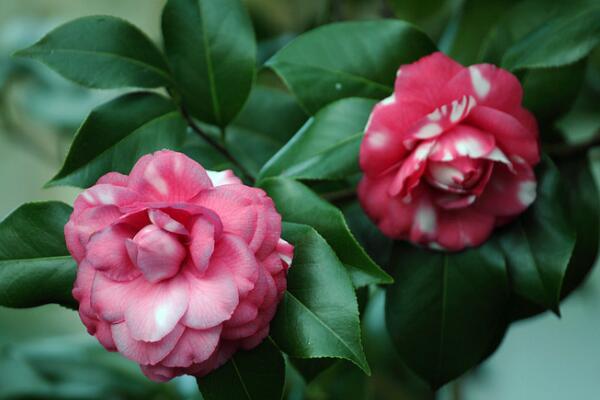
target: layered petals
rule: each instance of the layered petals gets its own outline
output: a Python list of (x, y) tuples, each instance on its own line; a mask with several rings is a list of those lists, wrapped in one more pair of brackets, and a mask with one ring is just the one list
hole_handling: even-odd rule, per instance
[(245, 186), (230, 170), (218, 172), (207, 171), (183, 154), (167, 151), (160, 151), (140, 158), (129, 175), (110, 173), (100, 178), (97, 184), (83, 192), (75, 201), (74, 210), (65, 228), (67, 247), (78, 263), (78, 273), (72, 294), (79, 303), (79, 315), (89, 331), (107, 350), (117, 351), (140, 365), (144, 374), (155, 381), (165, 381), (182, 374), (201, 376), (222, 365), (239, 349), (249, 349), (258, 345), (268, 333), (270, 322), (286, 287), (286, 272), (292, 262), (293, 246), (281, 239), (281, 219), (272, 200), (261, 190)]
[(376, 105), (367, 124), (360, 152), (360, 165), (364, 175), (358, 187), (359, 199), (367, 214), (387, 236), (434, 248), (455, 251), (481, 244), (489, 237), (494, 227), (510, 221), (532, 204), (536, 196), (536, 180), (532, 169), (540, 160), (537, 124), (531, 113), (522, 107), (522, 88), (517, 78), (507, 71), (488, 64), (463, 67), (441, 53), (434, 53), (412, 64), (399, 67), (394, 94)]

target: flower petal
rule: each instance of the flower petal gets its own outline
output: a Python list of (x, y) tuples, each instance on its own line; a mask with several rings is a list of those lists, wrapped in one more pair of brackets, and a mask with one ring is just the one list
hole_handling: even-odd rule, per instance
[(123, 224), (116, 224), (108, 227), (92, 236), (87, 246), (87, 253), (86, 260), (96, 269), (103, 272), (104, 275), (113, 280), (122, 281), (128, 281), (137, 278), (141, 273), (133, 264), (130, 259), (125, 244), (135, 233), (135, 229)]
[[(441, 52), (435, 52), (411, 64), (401, 66), (398, 72), (395, 84), (395, 93), (398, 98), (402, 100), (410, 100), (425, 104), (430, 107), (430, 111), (446, 103), (440, 96), (448, 83), (454, 76), (465, 70), (465, 68)], [(461, 96), (455, 96), (452, 100)]]
[(126, 357), (142, 365), (153, 365), (158, 363), (166, 357), (175, 347), (184, 332), (185, 328), (181, 325), (177, 325), (164, 337), (160, 340), (152, 342), (139, 341), (134, 338), (126, 322), (112, 325), (112, 335), (118, 351)]
[(382, 101), (375, 106), (365, 129), (365, 135), (360, 148), (360, 166), (365, 173), (375, 175), (387, 170), (403, 158), (412, 147), (408, 146), (407, 139), (411, 139), (410, 132), (411, 127), (430, 112), (432, 108), (428, 106), (408, 100), (402, 101), (396, 99), (394, 102)]
[(152, 223), (160, 228), (165, 231), (181, 235), (189, 236), (189, 233), (185, 226), (165, 212), (159, 209), (149, 209), (148, 214), (149, 218)]
[(187, 310), (189, 298), (189, 287), (186, 279), (180, 275), (169, 280), (153, 284), (139, 279), (140, 283), (128, 297), (133, 300), (129, 301), (125, 313), (125, 320), (132, 337), (137, 340), (148, 342), (157, 342), (166, 336), (177, 326), (179, 321)]
[(132, 169), (129, 180), (129, 187), (142, 195), (145, 201), (188, 201), (202, 190), (212, 187), (211, 181), (204, 168), (184, 154), (166, 150), (162, 150), (141, 158)]
[(474, 97), (479, 104), (511, 113), (515, 110), (521, 107), (522, 95), (523, 93), (521, 85), (517, 78), (509, 72), (490, 64), (479, 64), (465, 68), (449, 80), (443, 94), (446, 99), (453, 99), (466, 94)]
[(178, 241), (174, 235), (164, 231), (155, 225), (148, 225), (136, 234), (134, 238), (125, 241), (129, 255), (134, 264), (139, 268), (149, 282), (156, 283), (165, 279), (171, 278), (177, 274), (186, 255), (186, 251), (183, 245)]
[(258, 275), (258, 266), (257, 261), (253, 254), (248, 247), (246, 243), (237, 236), (230, 234), (223, 234), (216, 246), (212, 257), (211, 258), (209, 269), (222, 270), (229, 270), (233, 277), (239, 292), (240, 296), (245, 296), (248, 292), (254, 288)]
[(478, 107), (471, 112), (467, 119), (468, 123), (484, 131), (494, 135), (497, 144), (504, 153), (512, 156), (516, 155), (525, 160), (528, 164), (533, 165), (537, 164), (540, 159), (540, 152), (538, 140), (538, 130), (533, 131), (527, 128), (513, 116), (501, 111), (487, 107)]
[(516, 173), (511, 172), (505, 165), (500, 164), (496, 164), (489, 182), (476, 204), (477, 208), (480, 212), (487, 213), (491, 215), (506, 217), (516, 215), (522, 212), (532, 204), (536, 197), (536, 183), (535, 176), (532, 169), (526, 164), (516, 164)]
[(190, 289), (190, 296), (189, 305), (182, 322), (185, 326), (196, 329), (206, 329), (214, 327), (229, 319), (238, 305), (239, 300), (238, 289), (229, 269), (211, 265), (206, 274), (199, 278), (190, 273), (186, 274)]
[(494, 138), (491, 134), (485, 133), (478, 129), (465, 125), (459, 125), (449, 131), (444, 133), (437, 141), (430, 154), (429, 158), (434, 161), (451, 161), (460, 157), (481, 158), (491, 153), (496, 147), (496, 143)]
[(65, 238), (67, 247), (70, 253), (77, 262), (81, 262), (86, 254), (86, 247), (91, 236), (95, 233), (103, 229), (119, 219), (122, 214), (116, 206), (101, 206), (86, 209), (76, 216), (74, 212), (65, 227)]
[(201, 217), (194, 222), (189, 249), (191, 259), (196, 270), (201, 273), (205, 271), (209, 264), (209, 261), (213, 253), (215, 245), (215, 230), (214, 225), (205, 219)]
[(466, 247), (478, 246), (484, 242), (490, 235), (494, 226), (494, 216), (479, 212), (471, 207), (462, 209), (447, 211), (440, 211), (438, 219), (438, 230), (437, 239), (438, 245), (446, 249), (453, 251), (461, 250)]
[(427, 165), (426, 161), (435, 144), (435, 141), (427, 141), (421, 143), (403, 162), (389, 188), (389, 193), (392, 197), (398, 195), (403, 198), (407, 196), (413, 188), (418, 185)]
[(212, 328), (203, 330), (186, 329), (179, 341), (171, 353), (162, 360), (161, 364), (167, 367), (188, 367), (193, 364), (202, 362), (208, 359), (215, 351), (219, 342), (222, 326), (219, 325)]
[(228, 184), (239, 184), (243, 183), (234, 173), (231, 169), (220, 171), (216, 171), (206, 170), (207, 173), (212, 182), (213, 186), (220, 186)]

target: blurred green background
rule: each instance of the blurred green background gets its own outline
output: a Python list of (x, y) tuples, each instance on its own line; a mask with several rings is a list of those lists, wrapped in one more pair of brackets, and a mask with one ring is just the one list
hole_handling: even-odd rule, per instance
[[(73, 133), (91, 108), (115, 96), (116, 91), (87, 91), (67, 82), (45, 67), (30, 61), (11, 59), (11, 53), (34, 42), (53, 27), (76, 17), (93, 14), (110, 14), (125, 18), (141, 28), (155, 40), (160, 42), (160, 12), (165, 0), (1, 0), (0, 6), (0, 219), (24, 202), (57, 198), (71, 204), (79, 190), (69, 188), (41, 189), (60, 165)], [(46, 306), (35, 309), (15, 310), (0, 307), (0, 398), (87, 399), (174, 399), (199, 398), (193, 378), (181, 378), (168, 385), (151, 384), (141, 375), (136, 365), (115, 354), (106, 353), (86, 332), (76, 313), (56, 306)], [(581, 289), (567, 299), (562, 306), (562, 320), (548, 313), (514, 324), (497, 352), (476, 370), (440, 391), (437, 398), (475, 400), (591, 399), (600, 397), (600, 319), (597, 314), (600, 301), (600, 272), (596, 268)], [(259, 50), (263, 59), (297, 33), (333, 19), (374, 17), (392, 12), (383, 2), (358, 0), (342, 2), (319, 0), (248, 0), (258, 38), (263, 42)], [(382, 314), (383, 297), (375, 291), (365, 315), (367, 350), (376, 371), (366, 387), (371, 399), (429, 399), (434, 397), (401, 368), (399, 379), (386, 370), (386, 358), (390, 357), (386, 348)], [(300, 382), (289, 386), (289, 398), (337, 399), (350, 397), (335, 387), (341, 383), (347, 390), (362, 380), (361, 374), (341, 364), (334, 371), (319, 378), (307, 388)], [(444, 2), (423, 2), (425, 10), (409, 8), (402, 10), (408, 18), (420, 21), (423, 29), (438, 39), (442, 32), (444, 15), (427, 9), (426, 5)], [(353, 394), (360, 399), (362, 388)], [(475, 29), (469, 37), (479, 35)]]

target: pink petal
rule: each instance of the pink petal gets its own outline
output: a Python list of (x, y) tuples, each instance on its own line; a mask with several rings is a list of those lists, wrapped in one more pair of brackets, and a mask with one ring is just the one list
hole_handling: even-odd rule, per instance
[[(430, 111), (442, 105), (440, 93), (442, 93), (450, 80), (458, 74), (466, 70), (463, 66), (457, 63), (439, 51), (432, 54), (424, 57), (412, 64), (404, 65), (399, 69), (395, 84), (395, 91), (396, 97), (400, 100), (409, 100), (422, 103), (430, 107)], [(465, 94), (464, 92), (459, 96), (455, 96), (452, 100), (456, 99)]]
[(162, 360), (161, 364), (167, 367), (188, 367), (195, 363), (200, 363), (208, 359), (215, 351), (219, 342), (222, 328), (220, 324), (210, 329), (202, 330), (186, 329), (179, 341), (171, 353), (167, 357)]
[(145, 376), (152, 380), (156, 382), (167, 382), (180, 374), (176, 368), (171, 368), (165, 367), (159, 364), (160, 365), (141, 365), (141, 370)]
[(182, 325), (175, 325), (172, 330), (164, 337), (160, 340), (151, 343), (137, 340), (133, 336), (126, 323), (122, 322), (112, 326), (112, 335), (118, 351), (126, 357), (140, 364), (147, 365), (153, 365), (158, 363), (162, 360), (172, 351), (183, 334), (185, 329)]
[(169, 334), (177, 326), (187, 309), (189, 300), (189, 288), (187, 280), (183, 276), (179, 275), (171, 279), (156, 284), (146, 283), (140, 284), (129, 297), (133, 301), (129, 301), (125, 314), (125, 320), (132, 337), (137, 340), (148, 342), (157, 342)]
[(213, 264), (200, 279), (190, 273), (186, 274), (190, 289), (190, 294), (189, 305), (182, 321), (185, 326), (196, 329), (206, 329), (214, 327), (229, 319), (238, 305), (239, 299), (237, 286), (231, 273), (228, 268), (216, 268)]
[(424, 140), (434, 138), (439, 136), (446, 131), (457, 125), (469, 115), (472, 110), (476, 105), (476, 100), (471, 96), (466, 95), (454, 100), (449, 103), (437, 108), (432, 112), (415, 123), (407, 132), (405, 144), (408, 148), (410, 143), (419, 140)]
[(117, 351), (116, 345), (113, 339), (112, 334), (112, 325), (104, 321), (98, 321), (97, 328), (95, 336), (102, 346), (109, 351)]
[(110, 184), (97, 184), (79, 194), (74, 203), (74, 214), (78, 216), (79, 215), (86, 210), (93, 207), (106, 206), (114, 206), (121, 207), (129, 205), (136, 201), (138, 197), (135, 192), (125, 187), (117, 186)]
[(186, 251), (183, 245), (178, 241), (174, 235), (164, 231), (155, 225), (149, 225), (137, 233), (133, 239), (127, 239), (126, 243), (128, 251), (132, 261), (141, 271), (149, 282), (155, 283), (175, 276), (179, 270), (182, 263), (186, 256)]
[(536, 182), (534, 174), (531, 168), (526, 164), (516, 164), (516, 173), (511, 172), (508, 167), (498, 164), (495, 167), (489, 182), (476, 204), (478, 211), (492, 215), (506, 217), (516, 215), (522, 212), (532, 204), (536, 197)]
[(540, 158), (540, 154), (537, 129), (534, 131), (528, 129), (513, 116), (501, 111), (487, 107), (478, 107), (471, 112), (467, 119), (468, 123), (484, 131), (494, 135), (497, 144), (504, 153), (512, 156), (516, 155), (525, 160), (528, 164), (533, 165), (537, 164)]
[(268, 324), (262, 328), (253, 335), (249, 337), (245, 338), (241, 340), (241, 347), (245, 350), (250, 350), (256, 347), (268, 336), (269, 332), (269, 326)]
[(367, 174), (379, 174), (391, 167), (406, 156), (407, 151), (413, 148), (412, 143), (407, 143), (407, 139), (411, 139), (410, 134), (410, 128), (433, 109), (429, 106), (407, 100), (401, 101), (393, 96), (375, 105), (365, 129), (365, 135), (360, 148), (360, 166)]
[[(289, 243), (283, 239), (279, 238), (276, 249), (277, 254), (285, 264), (285, 268), (286, 270), (291, 266), (294, 252), (294, 246)], [(275, 271), (271, 269), (268, 269), (270, 273), (274, 273), (279, 272), (279, 270)]]
[(195, 203), (211, 210), (219, 216), (225, 232), (231, 233), (244, 239), (247, 243), (251, 242), (258, 227), (258, 214), (259, 210), (256, 204), (256, 200), (255, 189), (242, 185), (226, 185), (203, 191), (194, 199)]
[(166, 150), (162, 150), (141, 158), (132, 169), (129, 180), (129, 187), (139, 193), (147, 201), (188, 201), (202, 190), (212, 187), (211, 181), (203, 167), (188, 157), (181, 153)]
[(447, 99), (455, 99), (465, 94), (473, 96), (476, 100), (478, 104), (501, 110), (510, 113), (514, 110), (521, 107), (522, 95), (522, 87), (518, 80), (514, 75), (507, 71), (490, 64), (479, 64), (465, 68), (453, 77), (448, 83), (442, 95)]
[(205, 271), (209, 264), (209, 261), (213, 253), (215, 245), (215, 230), (214, 225), (205, 219), (200, 217), (193, 223), (191, 239), (189, 250), (191, 259), (196, 270), (201, 273)]
[(213, 186), (220, 186), (230, 184), (242, 184), (243, 182), (236, 176), (232, 170), (228, 169), (229, 170), (217, 171), (206, 170), (207, 173), (212, 182)]
[[(96, 274), (96, 270), (91, 265), (85, 261), (82, 261), (78, 266), (77, 276), (73, 286), (72, 295), (79, 303), (79, 313), (82, 319), (90, 320), (91, 319), (95, 320), (97, 316), (94, 310), (92, 309), (90, 301), (93, 281)], [(89, 323), (83, 323), (87, 326)], [(89, 324), (93, 324), (92, 320)]]
[(149, 218), (152, 223), (160, 228), (165, 231), (186, 236), (190, 234), (183, 224), (171, 217), (170, 215), (163, 211), (158, 209), (149, 209), (148, 212)]
[(224, 325), (227, 328), (235, 327), (244, 325), (256, 319), (258, 315), (259, 310), (257, 305), (252, 302), (248, 301), (244, 301), (237, 307), (231, 317)]
[(490, 235), (494, 226), (494, 216), (478, 212), (472, 207), (462, 209), (440, 212), (438, 220), (438, 230), (437, 241), (439, 246), (452, 251), (460, 250), (466, 247), (478, 246), (484, 242)]
[(109, 172), (98, 179), (95, 185), (102, 184), (110, 184), (110, 185), (126, 187), (128, 182), (128, 176), (117, 172)]
[(437, 208), (433, 203), (431, 197), (432, 197), (429, 191), (425, 191), (418, 199), (415, 206), (414, 217), (413, 223), (411, 227), (409, 237), (412, 242), (417, 243), (425, 243), (433, 239), (437, 236), (439, 227), (439, 217)]
[(460, 157), (481, 158), (491, 153), (496, 147), (496, 143), (492, 135), (466, 125), (459, 125), (444, 134), (438, 139), (429, 156), (432, 161), (451, 161)]
[(389, 194), (392, 196), (397, 196), (404, 197), (408, 195), (412, 189), (418, 185), (426, 166), (426, 161), (435, 144), (435, 141), (425, 141), (420, 144), (402, 163), (394, 179), (389, 188)]
[(221, 269), (229, 270), (233, 276), (240, 296), (245, 296), (248, 292), (254, 288), (258, 275), (258, 265), (256, 259), (244, 241), (235, 235), (227, 234), (223, 234), (220, 241), (216, 245), (215, 250), (211, 259), (209, 268), (218, 270)]
[(419, 185), (414, 189), (410, 195), (403, 198), (396, 196), (390, 196), (388, 189), (396, 174), (393, 170), (389, 174), (376, 178), (372, 178), (368, 176), (364, 176), (358, 187), (358, 193), (359, 199), (363, 208), (369, 216), (378, 226), (384, 234), (390, 237), (399, 239), (405, 237), (412, 224), (415, 211), (415, 207), (422, 193)]
[(123, 322), (125, 315), (125, 311), (129, 303), (136, 300), (132, 297), (139, 289), (140, 285), (144, 285), (143, 276), (133, 281), (125, 282), (116, 282), (108, 278), (101, 273), (99, 273), (95, 276), (91, 290), (91, 305), (100, 318), (111, 323)]
[(121, 213), (116, 206), (101, 206), (86, 209), (76, 216), (74, 212), (65, 227), (65, 240), (70, 253), (77, 262), (81, 262), (86, 254), (86, 247), (92, 234), (103, 229), (117, 220), (121, 217)]
[(95, 268), (111, 279), (119, 281), (126, 281), (134, 279), (140, 275), (140, 271), (134, 266), (129, 257), (125, 244), (127, 239), (131, 238), (136, 233), (132, 228), (122, 224), (110, 226), (92, 236), (87, 247), (87, 261)]

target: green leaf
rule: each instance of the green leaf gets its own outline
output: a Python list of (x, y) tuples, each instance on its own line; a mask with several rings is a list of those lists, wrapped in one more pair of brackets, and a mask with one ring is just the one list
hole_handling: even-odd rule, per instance
[(558, 313), (562, 285), (575, 243), (576, 233), (573, 225), (569, 219), (565, 205), (560, 198), (568, 191), (561, 181), (559, 172), (549, 159), (545, 160), (536, 170), (538, 183), (536, 200), (527, 212), (497, 235), (497, 239), (505, 255), (511, 278), (511, 287), (516, 294), (546, 308)]
[(328, 105), (315, 114), (289, 142), (266, 163), (259, 174), (260, 178), (280, 175), (301, 179), (340, 179), (359, 172), (358, 157), (360, 144), (364, 134), (364, 129), (376, 100), (356, 98), (341, 99)]
[(569, 218), (576, 230), (577, 240), (564, 279), (561, 296), (565, 297), (580, 285), (594, 265), (597, 259), (600, 239), (600, 153), (597, 148), (586, 157), (566, 162), (559, 166), (562, 176), (569, 176), (568, 200)]
[(339, 99), (347, 97), (363, 97), (381, 99), (391, 94), (398, 67), (402, 64), (410, 63), (436, 50), (435, 46), (426, 35), (408, 23), (397, 20), (378, 20), (377, 21), (343, 22), (322, 26), (301, 35), (277, 53), (266, 65), (275, 70), (298, 99), (301, 105), (309, 112), (313, 114), (325, 105)]
[(59, 202), (25, 203), (0, 222), (0, 305), (17, 308), (32, 307), (53, 303), (76, 309), (77, 305), (71, 294), (72, 287), (76, 273), (76, 263), (70, 256), (64, 241), (64, 227), (72, 211), (71, 207)]
[(238, 160), (255, 176), (261, 168), (300, 128), (306, 120), (306, 115), (292, 96), (283, 91), (255, 85), (247, 102), (241, 112), (227, 129), (226, 134), (226, 144), (233, 156)]
[(312, 228), (305, 225), (284, 223), (284, 238), (295, 246), (293, 263), (288, 273), (287, 290), (279, 306), (277, 314), (271, 325), (272, 336), (279, 348), (290, 356), (298, 358), (320, 358), (325, 357), (346, 359), (354, 363), (366, 373), (371, 373), (362, 348), (358, 305), (352, 284), (342, 264), (325, 240)]
[(512, 46), (503, 57), (502, 66), (510, 70), (516, 70), (526, 68), (544, 68), (561, 66), (573, 63), (585, 57), (600, 41), (600, 7), (596, 6), (560, 15), (546, 22)]
[[(557, 131), (553, 128), (555, 122), (571, 108), (580, 90), (585, 74), (585, 59), (578, 62), (560, 67), (535, 69), (520, 72), (519, 75), (523, 84), (523, 103), (526, 108), (534, 113), (540, 126), (540, 130), (543, 134), (542, 140), (555, 139)], [(529, 0), (518, 3), (502, 16), (487, 36), (482, 47), (480, 61), (500, 64), (503, 56), (510, 47), (549, 20), (581, 8), (584, 0), (575, 0), (568, 2), (550, 2), (543, 0)]]
[(443, 253), (429, 251), (396, 241), (391, 264), (395, 283), (387, 288), (386, 301), (386, 319), (389, 333), (405, 363), (434, 388), (438, 388), (479, 363), (496, 348), (507, 327), (508, 277), (502, 252), (490, 242), (480, 247), (457, 253)]
[[(523, 79), (523, 104), (525, 108), (534, 113), (541, 127), (540, 131), (544, 134), (550, 132), (554, 122), (569, 111), (573, 105), (578, 95), (585, 76), (585, 59), (576, 63), (557, 68), (540, 69), (527, 71)], [(541, 139), (548, 139), (550, 135), (547, 135)]]
[(45, 64), (66, 78), (87, 87), (96, 88), (140, 87), (149, 88), (170, 85), (171, 80), (165, 58), (148, 37), (136, 27), (121, 19), (109, 16), (89, 16), (74, 20), (58, 27), (32, 46), (16, 53), (17, 56), (33, 58)]
[(183, 97), (184, 103), (191, 113), (202, 121), (223, 127), (229, 123), (241, 109), (250, 91), (255, 73), (256, 45), (251, 22), (240, 0), (169, 0), (164, 8), (162, 18), (162, 28), (167, 56), (174, 78)]
[(70, 185), (84, 187), (92, 186), (99, 177), (110, 171), (128, 173), (135, 163), (142, 155), (165, 148), (177, 149), (183, 142), (187, 126), (172, 102), (157, 94), (146, 92), (139, 92), (125, 95), (102, 105), (92, 111), (77, 132), (63, 166), (57, 174), (48, 184), (49, 186), (60, 185)]
[(270, 178), (258, 183), (263, 188), (275, 202), (277, 209), (281, 214), (284, 221), (309, 225), (315, 229), (324, 237), (346, 267), (355, 287), (359, 287), (371, 284), (392, 283), (392, 278), (376, 264), (366, 253), (351, 233), (341, 211), (318, 196), (306, 186), (293, 180), (282, 178)]
[(270, 337), (262, 342), (258, 347), (250, 351), (239, 351), (223, 366), (204, 377), (196, 379), (204, 400), (238, 399), (255, 400), (281, 400), (285, 379), (285, 365), (283, 356)]
[(486, 35), (507, 9), (516, 0), (488, 0), (484, 1), (476, 0), (465, 0), (456, 14), (451, 20), (446, 29), (440, 41), (440, 49), (459, 62), (467, 65), (475, 63)]

